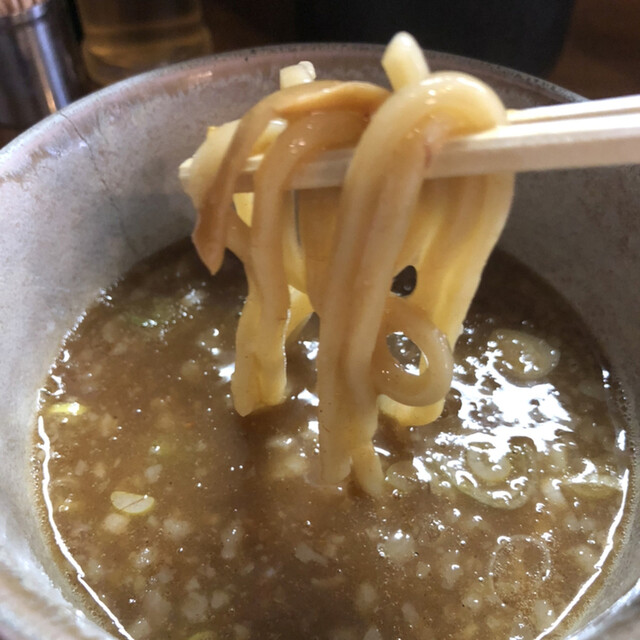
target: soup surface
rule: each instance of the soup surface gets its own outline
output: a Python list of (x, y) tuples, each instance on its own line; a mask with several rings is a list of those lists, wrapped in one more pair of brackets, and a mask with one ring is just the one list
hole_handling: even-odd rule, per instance
[[(517, 638), (525, 640), (566, 631), (603, 578), (621, 537), (630, 468), (624, 427), (616, 411), (609, 376), (578, 318), (555, 293), (512, 259), (498, 252), (492, 258), (456, 349), (454, 381), (442, 417), (434, 424), (402, 430), (383, 422), (375, 443), (385, 462), (388, 491), (379, 501), (360, 493), (353, 485), (323, 486), (317, 482), (317, 421), (314, 376), (317, 328), (312, 321), (290, 345), (288, 356), (290, 391), (286, 404), (241, 419), (234, 411), (230, 391), (235, 330), (246, 286), (237, 262), (230, 256), (216, 278), (209, 276), (186, 241), (144, 262), (103, 295), (69, 335), (43, 389), (34, 458), (45, 527), (68, 578), (106, 627), (125, 637), (189, 640), (307, 638), (344, 640)], [(388, 337), (391, 351), (411, 369), (413, 344), (398, 335)]]

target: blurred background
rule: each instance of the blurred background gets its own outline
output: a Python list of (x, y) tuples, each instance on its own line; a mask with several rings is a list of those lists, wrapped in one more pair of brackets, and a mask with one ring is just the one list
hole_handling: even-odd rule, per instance
[(494, 62), (542, 77), (592, 99), (640, 92), (640, 0), (439, 0), (279, 0), (0, 0), (0, 147), (42, 117), (86, 93), (137, 72), (193, 57), (242, 48), (289, 42), (334, 41), (385, 42), (399, 29), (410, 30), (425, 48), (446, 51)]

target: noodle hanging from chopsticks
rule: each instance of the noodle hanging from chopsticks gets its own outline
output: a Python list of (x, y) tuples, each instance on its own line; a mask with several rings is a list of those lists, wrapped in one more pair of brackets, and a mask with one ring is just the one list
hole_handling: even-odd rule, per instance
[[(383, 488), (382, 466), (372, 444), (380, 410), (402, 425), (429, 423), (439, 417), (452, 377), (452, 351), (488, 257), (504, 225), (513, 194), (513, 175), (491, 175), (424, 181), (424, 167), (448, 139), (489, 129), (505, 121), (505, 109), (493, 91), (479, 80), (458, 72), (430, 73), (420, 48), (408, 34), (397, 34), (382, 58), (393, 92), (365, 82), (315, 82), (308, 63), (282, 74), (290, 82), (298, 82), (263, 99), (240, 120), (211, 130), (204, 144), (182, 170), (186, 188), (199, 212), (193, 239), (200, 256), (212, 273), (220, 268), (225, 247), (231, 249), (244, 263), (249, 289), (236, 337), (236, 367), (232, 382), (234, 405), (241, 415), (284, 401), (286, 384), (286, 340), (315, 310), (320, 320), (318, 379), (320, 450), (323, 480), (338, 483), (351, 472), (364, 491), (377, 496)], [(342, 188), (298, 191), (296, 207), (288, 185), (301, 166), (328, 150), (356, 147)], [(422, 354), (419, 375), (409, 374), (390, 354), (386, 336), (400, 332), (416, 343)], [(417, 284), (411, 295), (401, 298), (390, 292), (394, 275), (409, 265), (417, 270)], [(236, 184), (249, 156), (265, 154), (254, 176), (254, 194), (236, 194)]]

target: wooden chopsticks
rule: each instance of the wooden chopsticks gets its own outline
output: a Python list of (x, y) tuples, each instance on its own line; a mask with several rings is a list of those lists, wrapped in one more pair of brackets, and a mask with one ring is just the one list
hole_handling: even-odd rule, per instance
[[(425, 170), (425, 178), (448, 177), (503, 172), (524, 172), (640, 163), (640, 95), (507, 111), (507, 123), (485, 132), (456, 139), (446, 143)], [(352, 148), (325, 153), (295, 175), (291, 189), (305, 189), (337, 186), (341, 184), (353, 153)], [(252, 190), (252, 175), (260, 164), (262, 156), (253, 156), (248, 162), (237, 186), (237, 191)]]

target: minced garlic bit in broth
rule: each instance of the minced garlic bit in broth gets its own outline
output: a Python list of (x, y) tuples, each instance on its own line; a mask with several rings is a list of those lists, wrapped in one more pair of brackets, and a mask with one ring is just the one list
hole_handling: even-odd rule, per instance
[[(334, 640), (532, 638), (566, 632), (605, 577), (619, 540), (630, 473), (624, 426), (618, 416), (607, 371), (603, 369), (590, 338), (568, 306), (534, 276), (502, 253), (493, 256), (457, 347), (454, 380), (442, 417), (432, 425), (402, 429), (382, 423), (375, 445), (385, 467), (387, 491), (376, 501), (349, 483), (323, 487), (319, 482), (314, 361), (318, 346), (313, 322), (297, 337), (288, 350), (289, 398), (283, 405), (240, 418), (234, 411), (230, 391), (236, 326), (246, 286), (236, 260), (228, 258), (220, 274), (211, 279), (186, 241), (141, 264), (103, 296), (67, 339), (43, 391), (34, 464), (41, 487), (43, 520), (72, 585), (84, 596), (88, 607), (114, 634), (132, 638), (185, 640), (307, 638)], [(411, 369), (413, 344), (399, 335), (389, 336), (390, 350)]]

